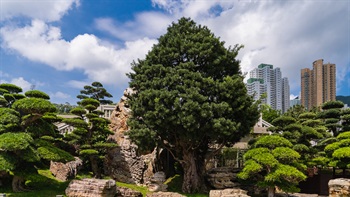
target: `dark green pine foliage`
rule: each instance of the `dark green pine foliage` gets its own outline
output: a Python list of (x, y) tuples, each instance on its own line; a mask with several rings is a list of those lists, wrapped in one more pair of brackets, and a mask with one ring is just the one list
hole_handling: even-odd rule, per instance
[(268, 197), (275, 197), (275, 188), (276, 186), (286, 192), (296, 192), (300, 190), (297, 187), (298, 183), (306, 179), (306, 177), (303, 173), (305, 167), (299, 164), (300, 154), (296, 151), (292, 149), (293, 145), (286, 139), (277, 135), (267, 135), (259, 138), (253, 145), (250, 150), (245, 153), (244, 156), (245, 161), (243, 170), (238, 175), (239, 178), (252, 181), (250, 183), (256, 183), (259, 187), (268, 189)]
[(340, 101), (327, 101), (329, 102), (325, 102), (322, 106), (322, 110), (324, 110), (318, 114), (319, 118), (323, 119), (325, 123), (325, 125), (328, 129), (328, 131), (332, 133), (335, 138), (341, 131), (340, 117), (341, 115), (341, 109), (344, 105), (344, 103)]
[(334, 142), (326, 146), (324, 150), (325, 150), (329, 162), (329, 166), (333, 167), (337, 167), (343, 169), (345, 173), (345, 169), (349, 169), (350, 167), (350, 131), (346, 131), (341, 133), (335, 138), (338, 139)]
[[(66, 152), (59, 147), (64, 143), (60, 140), (60, 136), (53, 123), (54, 122), (58, 121), (58, 119), (54, 113), (56, 109), (54, 105), (50, 103), (49, 98), (43, 99), (43, 95), (47, 95), (44, 93), (36, 90), (36, 94), (25, 93), (25, 95), (31, 95), (31, 97), (25, 97), (24, 94), (22, 99), (17, 95), (15, 100), (10, 100), (6, 106), (0, 107), (0, 171), (5, 171), (14, 175), (12, 181), (13, 191), (21, 191), (25, 190), (24, 182), (31, 173), (36, 173), (36, 169), (35, 166), (41, 163), (51, 161), (60, 161), (64, 162), (74, 160), (73, 156)], [(21, 89), (12, 84), (3, 86), (1, 87), (7, 90), (9, 95), (13, 93), (19, 95)], [(34, 96), (39, 94), (38, 98)], [(11, 103), (11, 108), (9, 107), (9, 103)], [(14, 89), (17, 91), (10, 91)]]
[(317, 119), (315, 113), (309, 112), (305, 112), (300, 114), (296, 119), (290, 116), (284, 115), (273, 120), (272, 123), (275, 126), (268, 129), (274, 132), (289, 140), (293, 145), (293, 149), (298, 152), (301, 156), (300, 161), (309, 167), (313, 167), (315, 163), (310, 161), (314, 158), (319, 156), (318, 154), (320, 150), (313, 146), (312, 147), (312, 143), (315, 143), (321, 139), (329, 136), (324, 126), (322, 121)]
[(103, 84), (99, 82), (93, 82), (90, 87), (89, 85), (84, 86), (84, 89), (80, 91), (80, 95), (79, 95), (76, 97), (80, 99), (91, 98), (95, 99), (99, 101), (101, 105), (107, 104), (111, 104), (114, 102), (111, 100), (105, 99), (105, 97), (109, 98), (113, 97), (103, 86)]
[(77, 116), (77, 118), (67, 119), (62, 120), (68, 124), (73, 126), (76, 128), (70, 133), (65, 135), (65, 139), (76, 148), (77, 152), (82, 159), (90, 164), (92, 172), (96, 178), (101, 178), (102, 174), (101, 169), (103, 169), (102, 162), (108, 150), (117, 146), (115, 143), (108, 143), (106, 138), (114, 133), (108, 129), (108, 125), (110, 122), (106, 118), (99, 117), (104, 113), (96, 109), (100, 104), (98, 100), (91, 98), (85, 98), (79, 102), (81, 106), (74, 108), (69, 112)]
[(350, 108), (348, 108), (341, 111), (341, 113), (342, 127), (342, 131), (350, 131)]
[(182, 191), (186, 193), (196, 192), (203, 189), (204, 160), (208, 153), (209, 145), (216, 144), (220, 147), (232, 144), (248, 133), (257, 121), (259, 117), (257, 105), (247, 94), (242, 75), (239, 62), (236, 57), (241, 47), (237, 45), (232, 48), (225, 48), (224, 43), (217, 38), (207, 27), (198, 25), (189, 18), (181, 18), (178, 22), (173, 24), (167, 29), (167, 33), (159, 38), (158, 42), (146, 56), (145, 60), (139, 60), (131, 65), (133, 72), (128, 75), (131, 80), (130, 87), (134, 89), (136, 93), (131, 96), (129, 102), (134, 116), (127, 123), (132, 128), (128, 133), (133, 141), (143, 150), (152, 150), (156, 144), (169, 150), (180, 163), (184, 171), (184, 179), (182, 187)]
[(21, 94), (19, 94), (23, 91), (22, 88), (17, 86), (13, 84), (2, 83), (1, 85), (0, 83), (0, 106), (7, 107), (11, 107), (12, 103), (13, 103), (17, 100), (24, 98), (25, 98), (25, 95)]

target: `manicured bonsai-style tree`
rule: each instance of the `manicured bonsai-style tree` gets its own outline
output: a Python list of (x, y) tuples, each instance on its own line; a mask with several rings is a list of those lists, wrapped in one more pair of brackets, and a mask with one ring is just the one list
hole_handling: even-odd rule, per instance
[(298, 183), (306, 179), (306, 177), (301, 170), (305, 170), (305, 166), (299, 164), (300, 154), (292, 149), (293, 145), (286, 139), (277, 135), (271, 135), (267, 136), (260, 137), (253, 145), (252, 148), (245, 153), (244, 156), (245, 161), (243, 170), (238, 175), (239, 178), (256, 182), (259, 187), (266, 188), (268, 191), (268, 197), (275, 197), (275, 188), (276, 186), (286, 192), (296, 192), (300, 190), (297, 187)]
[(350, 109), (348, 108), (343, 110), (341, 112), (342, 130), (345, 131), (350, 131)]
[(53, 104), (50, 103), (49, 98), (44, 99), (46, 94), (38, 91), (34, 94), (26, 93), (24, 94), (31, 97), (19, 96), (20, 88), (13, 85), (6, 84), (0, 87), (8, 91), (7, 95), (12, 93), (18, 96), (13, 96), (14, 97), (3, 95), (7, 103), (5, 106), (0, 107), (0, 171), (5, 171), (13, 175), (12, 185), (13, 191), (21, 191), (26, 190), (24, 183), (28, 176), (33, 173), (37, 173), (35, 166), (45, 161), (59, 161), (66, 162), (74, 159), (73, 156), (58, 147), (60, 142), (59, 137), (60, 137), (55, 127), (52, 123), (58, 120), (54, 113), (56, 109)]
[(103, 86), (103, 84), (99, 82), (93, 82), (90, 87), (89, 85), (84, 86), (84, 89), (80, 91), (80, 93), (77, 97), (77, 98), (82, 99), (88, 98), (92, 98), (98, 101), (101, 105), (106, 104), (111, 104), (114, 102), (111, 100), (105, 99), (105, 97), (109, 98), (113, 97)]
[(344, 103), (340, 101), (327, 101), (329, 102), (325, 102), (322, 106), (322, 112), (318, 113), (319, 118), (323, 119), (325, 123), (325, 125), (328, 129), (328, 131), (332, 133), (335, 138), (341, 131), (340, 119), (341, 113), (341, 109), (344, 105)]
[(345, 169), (350, 167), (350, 131), (346, 131), (341, 133), (336, 137), (337, 141), (328, 145), (324, 149), (329, 159), (329, 166), (333, 167), (333, 169), (338, 168), (343, 169), (343, 173), (345, 173)]
[(103, 159), (107, 152), (111, 148), (116, 147), (117, 144), (107, 142), (107, 137), (113, 134), (113, 132), (109, 130), (108, 125), (111, 122), (107, 119), (100, 117), (103, 113), (102, 111), (96, 110), (100, 104), (98, 100), (91, 98), (84, 98), (79, 102), (80, 106), (73, 108), (70, 112), (73, 114), (77, 115), (77, 118), (67, 119), (62, 120), (68, 124), (74, 126), (75, 128), (72, 132), (65, 135), (65, 139), (71, 144), (75, 146), (77, 152), (82, 159), (90, 164), (94, 177), (99, 178), (103, 177), (101, 172)]
[(226, 48), (223, 42), (218, 39), (207, 27), (198, 25), (189, 18), (181, 18), (178, 22), (173, 24), (167, 29), (167, 33), (159, 38), (157, 43), (147, 55), (145, 59), (132, 63), (133, 72), (129, 73), (130, 85), (136, 92), (130, 96), (129, 104), (132, 110), (132, 117), (128, 123), (130, 127), (129, 137), (144, 151), (151, 150), (157, 145), (168, 150), (175, 158), (183, 168), (184, 178), (181, 190), (185, 193), (194, 193), (204, 189), (205, 160), (221, 151), (213, 150), (209, 155), (209, 148), (216, 148), (220, 149), (225, 145), (229, 145), (236, 142), (242, 137), (248, 134), (259, 118), (258, 106), (247, 93), (243, 80), (244, 76), (241, 71), (239, 62), (236, 58), (241, 45), (230, 48)]

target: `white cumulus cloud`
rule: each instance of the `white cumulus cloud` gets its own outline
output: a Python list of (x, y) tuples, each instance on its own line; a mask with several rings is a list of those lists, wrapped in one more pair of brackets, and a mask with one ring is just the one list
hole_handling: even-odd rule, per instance
[(79, 6), (80, 2), (79, 0), (46, 0), (42, 1), (34, 0), (1, 0), (0, 2), (1, 14), (0, 21), (9, 19), (20, 16), (25, 17), (47, 21), (56, 21), (60, 19), (70, 9), (74, 6)]
[(111, 45), (106, 45), (98, 38), (91, 34), (87, 34), (79, 35), (70, 41), (62, 39), (59, 28), (45, 23), (39, 20), (33, 20), (31, 24), (24, 27), (14, 27), (6, 26), (1, 29), (1, 35), (4, 42), (3, 44), (6, 49), (17, 52), (32, 61), (40, 62), (48, 65), (58, 70), (63, 70), (70, 71), (74, 69), (80, 70), (87, 75), (90, 80), (97, 81), (107, 84), (121, 84), (126, 86), (128, 79), (125, 74), (131, 71), (131, 62), (139, 58), (144, 58), (145, 55), (151, 48), (156, 41), (148, 38), (139, 39), (125, 43), (125, 47), (121, 49), (116, 49)]

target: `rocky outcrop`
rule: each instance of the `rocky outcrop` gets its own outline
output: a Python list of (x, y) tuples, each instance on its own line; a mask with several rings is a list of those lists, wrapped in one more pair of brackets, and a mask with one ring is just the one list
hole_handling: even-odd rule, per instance
[(118, 145), (118, 147), (108, 152), (107, 157), (106, 155), (104, 165), (105, 173), (107, 174), (117, 181), (128, 183), (144, 184), (148, 182), (153, 175), (154, 162), (156, 157), (154, 152), (150, 154), (141, 156), (137, 154), (137, 146), (130, 141), (128, 137), (125, 133), (129, 130), (127, 122), (131, 115), (131, 111), (127, 102), (127, 98), (134, 92), (129, 88), (124, 91), (124, 94), (117, 105), (111, 116), (111, 123), (109, 126), (110, 130), (114, 132), (114, 135), (110, 136), (108, 140), (115, 141)]
[(156, 172), (153, 177), (152, 176), (151, 182), (148, 186), (149, 191), (153, 192), (157, 192), (161, 191), (163, 192), (167, 191), (167, 185), (163, 183), (166, 181), (166, 176), (164, 172)]
[(128, 188), (122, 187), (117, 186), (117, 192), (116, 197), (141, 197), (143, 196), (141, 192), (133, 190)]
[(333, 179), (328, 182), (329, 192), (329, 197), (346, 197), (350, 196), (350, 179), (340, 178), (336, 179)]
[(225, 189), (223, 190), (210, 190), (209, 197), (250, 197), (247, 195), (247, 191), (240, 189)]
[(75, 157), (75, 160), (70, 162), (65, 163), (59, 162), (55, 162), (51, 161), (50, 164), (50, 171), (57, 179), (62, 181), (66, 181), (70, 178), (75, 178), (78, 172), (82, 166), (82, 161), (79, 157)]
[(147, 197), (187, 197), (178, 193), (172, 192), (154, 192), (156, 193), (151, 193), (147, 194)]
[(67, 197), (113, 197), (117, 194), (117, 189), (115, 181), (110, 179), (111, 180), (93, 179), (85, 179), (81, 180), (72, 180), (68, 186), (65, 191)]
[(233, 168), (229, 167), (217, 167), (219, 168), (215, 168), (208, 170), (206, 178), (211, 187), (212, 187), (216, 189), (235, 188), (240, 186), (238, 182), (236, 181), (237, 179), (237, 174), (239, 173), (240, 169)]

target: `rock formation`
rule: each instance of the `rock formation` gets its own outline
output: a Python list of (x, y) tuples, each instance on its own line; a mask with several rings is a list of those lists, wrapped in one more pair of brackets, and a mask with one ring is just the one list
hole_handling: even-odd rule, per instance
[(128, 105), (127, 101), (127, 97), (134, 92), (129, 88), (124, 91), (124, 94), (117, 105), (115, 109), (112, 113), (111, 118), (110, 130), (114, 132), (114, 135), (110, 136), (109, 140), (115, 141), (120, 146), (108, 152), (104, 163), (105, 173), (113, 178), (118, 181), (128, 183), (145, 184), (153, 175), (153, 169), (155, 157), (155, 150), (152, 154), (139, 156), (137, 153), (137, 146), (130, 141), (128, 137), (125, 133), (129, 130), (127, 123), (127, 121), (131, 115), (131, 111)]
[(70, 162), (65, 163), (59, 162), (55, 162), (51, 161), (50, 164), (50, 170), (53, 175), (54, 176), (59, 180), (63, 181), (67, 181), (70, 178), (75, 178), (79, 170), (82, 166), (82, 161), (79, 157), (75, 157), (75, 160)]
[(166, 181), (166, 176), (164, 172), (156, 172), (150, 181), (152, 182), (148, 185), (148, 187), (149, 191), (153, 192), (157, 192), (161, 191), (163, 192), (167, 191), (167, 185), (163, 183)]
[(209, 170), (208, 170), (206, 178), (211, 187), (215, 188), (216, 189), (234, 188), (240, 186), (238, 182), (236, 181), (237, 179), (237, 174), (238, 174), (240, 170), (235, 168), (227, 167), (220, 167), (216, 168), (213, 168)]
[(116, 197), (141, 197), (143, 196), (141, 192), (133, 190), (128, 188), (122, 187), (117, 186), (117, 192)]
[(172, 192), (154, 192), (156, 193), (151, 193), (147, 194), (147, 197), (187, 197), (178, 193)]
[(210, 190), (209, 197), (250, 197), (247, 195), (247, 191), (240, 189), (225, 189), (223, 190)]
[(81, 180), (75, 180), (71, 181), (65, 191), (67, 197), (113, 197), (117, 194), (117, 189), (115, 181), (110, 179), (111, 180), (95, 179), (85, 179)]
[(350, 196), (350, 179), (340, 178), (336, 179), (332, 179), (328, 182), (329, 192), (329, 197), (346, 197)]

